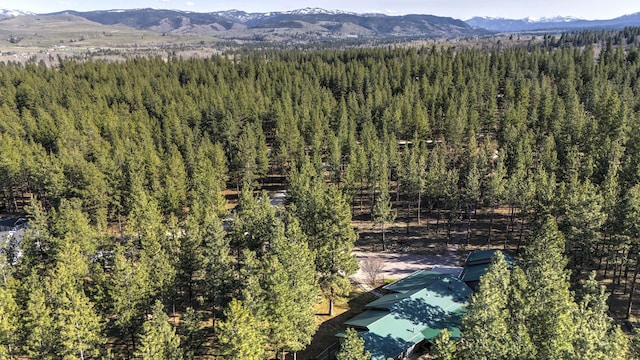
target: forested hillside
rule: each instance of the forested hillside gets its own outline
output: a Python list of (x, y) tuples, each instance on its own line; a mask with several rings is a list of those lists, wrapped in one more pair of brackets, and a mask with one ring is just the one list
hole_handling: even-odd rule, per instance
[[(118, 63), (64, 61), (52, 69), (42, 64), (0, 64), (0, 203), (4, 214), (29, 214), (30, 226), (17, 254), (5, 243), (0, 261), (0, 357), (29, 356), (42, 359), (131, 357), (173, 359), (220, 355), (230, 359), (264, 359), (304, 350), (316, 330), (314, 305), (321, 295), (332, 303), (351, 289), (347, 277), (358, 269), (351, 251), (357, 236), (351, 224), (356, 208), (384, 231), (401, 204), (409, 204), (416, 221), (437, 217), (449, 230), (465, 223), (473, 230), (478, 212), (487, 215), (483, 241), (495, 242), (494, 216), (501, 210), (509, 215), (510, 237), (522, 249), (536, 249), (551, 218), (565, 239), (558, 245), (570, 271), (557, 288), (562, 298), (599, 269), (598, 278), (626, 300), (634, 298), (640, 259), (640, 53), (632, 37), (615, 43), (631, 29), (585, 46), (539, 46), (472, 50), (450, 47), (349, 49), (313, 51), (240, 52), (234, 56), (191, 59), (137, 58)], [(272, 178), (281, 179), (290, 197), (286, 209), (271, 206), (261, 191)], [(238, 206), (223, 228), (230, 189), (238, 192)], [(628, 316), (638, 313), (629, 300)]]

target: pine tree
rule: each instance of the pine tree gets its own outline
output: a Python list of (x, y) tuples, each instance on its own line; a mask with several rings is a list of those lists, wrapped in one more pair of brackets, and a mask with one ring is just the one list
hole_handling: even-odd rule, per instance
[(310, 249), (315, 252), (316, 271), (319, 276), (318, 281), (322, 290), (329, 301), (330, 314), (333, 315), (333, 306), (335, 299), (349, 292), (352, 287), (347, 277), (357, 271), (358, 263), (352, 252), (353, 245), (358, 237), (351, 224), (351, 211), (345, 197), (337, 187), (333, 186), (327, 187), (308, 162), (303, 162), (300, 172), (293, 171), (290, 177), (292, 211), (299, 220), (300, 225), (308, 240)]
[(420, 226), (421, 218), (421, 210), (422, 196), (426, 186), (425, 182), (426, 168), (426, 162), (427, 152), (426, 148), (417, 136), (418, 135), (414, 135), (412, 146), (408, 151), (404, 153), (404, 160), (400, 171), (401, 175), (399, 180), (403, 191), (411, 197), (416, 198), (416, 206), (417, 222)]
[(55, 268), (48, 281), (48, 292), (51, 300), (55, 327), (58, 336), (56, 354), (63, 357), (77, 357), (81, 359), (93, 357), (97, 355), (104, 340), (102, 334), (103, 326), (101, 316), (94, 310), (94, 305), (86, 295), (84, 291), (84, 279), (88, 273), (88, 267), (86, 259), (81, 253), (79, 244), (65, 239), (58, 254), (60, 258), (57, 262)]
[(104, 341), (102, 334), (102, 324), (99, 315), (95, 312), (93, 304), (86, 296), (83, 292), (76, 289), (71, 288), (60, 295), (61, 299), (58, 300), (58, 306), (54, 312), (54, 316), (57, 320), (57, 326), (60, 344), (63, 347), (57, 351), (57, 355), (82, 359), (95, 357), (101, 349), (99, 347)]
[(638, 184), (629, 189), (629, 190), (624, 198), (621, 208), (620, 207), (623, 228), (622, 232), (630, 241), (633, 246), (636, 253), (635, 266), (633, 278), (630, 293), (629, 302), (627, 308), (627, 318), (630, 318), (631, 312), (633, 308), (634, 297), (635, 293), (637, 276), (640, 268), (640, 251), (636, 250), (640, 247), (640, 224), (637, 219), (640, 219), (640, 184)]
[(306, 238), (302, 232), (296, 218), (291, 215), (287, 215), (284, 224), (280, 223), (276, 230), (276, 234), (271, 245), (271, 252), (265, 260), (266, 287), (265, 292), (269, 295), (269, 300), (266, 305), (270, 333), (269, 340), (279, 349), (296, 352), (304, 349), (310, 342), (317, 328), (314, 305), (320, 292), (316, 280), (313, 253), (309, 250)]
[(580, 293), (581, 298), (574, 316), (575, 317), (576, 335), (574, 342), (574, 349), (576, 357), (592, 359), (628, 359), (629, 342), (627, 337), (608, 315), (607, 294), (604, 286), (600, 286), (596, 280), (594, 270), (585, 282)]
[(508, 323), (511, 347), (508, 356), (509, 359), (526, 360), (533, 360), (537, 359), (536, 354), (537, 350), (532, 342), (527, 325), (527, 321), (532, 307), (536, 305), (529, 297), (528, 283), (525, 272), (520, 266), (514, 266), (511, 270), (511, 277), (509, 291), (508, 309), (510, 314)]
[[(135, 263), (132, 259), (128, 259), (125, 255), (125, 249), (121, 247), (117, 247), (115, 252), (112, 272), (107, 286), (109, 295), (111, 300), (112, 313), (116, 316), (114, 323), (120, 331), (122, 335), (130, 338), (133, 352), (136, 352), (136, 338), (138, 333), (142, 327), (145, 305), (149, 302), (149, 283), (148, 272), (145, 268), (145, 264), (139, 262)], [(127, 350), (129, 343), (127, 342)]]
[(575, 279), (584, 278), (588, 272), (596, 267), (598, 246), (601, 236), (601, 231), (606, 219), (606, 214), (602, 211), (603, 198), (597, 191), (595, 186), (588, 179), (582, 183), (574, 177), (567, 186), (562, 208), (563, 217), (559, 226), (565, 237), (567, 244), (567, 253), (569, 257), (569, 266), (573, 271), (572, 277)]
[(0, 286), (0, 357), (12, 358), (16, 352), (18, 342), (19, 308), (16, 302), (14, 293), (15, 291), (12, 287), (15, 281), (10, 277), (9, 283), (2, 286)]
[(506, 182), (505, 183), (506, 170), (504, 166), (504, 160), (502, 156), (499, 156), (492, 173), (486, 185), (485, 196), (487, 203), (491, 210), (489, 228), (487, 239), (487, 242), (490, 243), (492, 234), (495, 209), (500, 203), (504, 197)]
[(346, 331), (346, 335), (340, 346), (340, 350), (336, 356), (337, 360), (367, 360), (371, 359), (371, 354), (367, 351), (365, 351), (364, 344), (364, 340), (358, 337), (357, 331), (349, 327)]
[(225, 320), (217, 323), (216, 326), (217, 339), (223, 359), (265, 360), (266, 339), (263, 332), (262, 325), (254, 315), (245, 307), (241, 301), (233, 299), (224, 313)]
[(24, 330), (26, 335), (25, 344), (25, 350), (28, 355), (42, 359), (55, 359), (55, 345), (58, 335), (55, 329), (54, 319), (52, 315), (51, 307), (47, 303), (47, 295), (38, 277), (33, 273), (27, 282), (29, 286), (29, 293), (24, 318)]
[(261, 252), (270, 241), (270, 237), (273, 232), (275, 213), (275, 208), (270, 204), (267, 192), (263, 191), (259, 196), (255, 196), (251, 187), (247, 186), (243, 186), (238, 204), (238, 211), (235, 212), (230, 234), (232, 246), (238, 251), (245, 248), (254, 251), (258, 250)]
[(471, 223), (472, 215), (475, 213), (481, 192), (481, 174), (477, 163), (478, 162), (471, 158), (467, 173), (464, 179), (464, 188), (468, 219), (467, 228), (467, 245), (470, 241)]
[(379, 189), (379, 193), (376, 199), (372, 215), (374, 223), (380, 224), (382, 233), (382, 250), (386, 251), (385, 227), (386, 223), (395, 221), (396, 213), (393, 209), (389, 192), (388, 175), (386, 156), (383, 156), (383, 160), (381, 164), (381, 173)]
[(454, 360), (458, 358), (457, 347), (457, 342), (451, 339), (449, 330), (445, 328), (435, 337), (432, 350), (430, 351), (436, 360)]
[(510, 282), (510, 272), (501, 252), (497, 252), (493, 259), (491, 264), (486, 273), (481, 278), (478, 292), (473, 293), (468, 310), (463, 319), (462, 331), (466, 337), (462, 351), (466, 359), (506, 359), (512, 346), (509, 333), (510, 329), (508, 322), (510, 316), (508, 306)]
[(527, 326), (532, 342), (536, 348), (538, 358), (568, 358), (573, 351), (573, 343), (575, 328), (571, 317), (575, 309), (575, 304), (569, 290), (568, 273), (566, 269), (567, 260), (563, 255), (565, 243), (563, 235), (558, 230), (556, 222), (551, 216), (547, 216), (533, 234), (526, 248), (523, 263), (528, 282), (528, 298), (533, 301), (527, 321)]
[(315, 237), (315, 241), (310, 241), (313, 246), (309, 246), (316, 252), (316, 269), (320, 276), (319, 282), (330, 303), (330, 314), (333, 315), (333, 304), (336, 298), (348, 294), (351, 288), (348, 277), (357, 271), (358, 263), (352, 252), (353, 245), (358, 237), (352, 226), (350, 209), (343, 196), (337, 188), (331, 187), (325, 195), (324, 207), (319, 215), (319, 232), (308, 237)]
[(191, 190), (189, 194), (189, 201), (192, 205), (195, 202), (201, 202), (203, 208), (212, 209), (220, 216), (224, 216), (227, 212), (225, 207), (226, 201), (222, 193), (226, 183), (228, 174), (227, 161), (224, 151), (219, 143), (212, 144), (206, 136), (198, 148), (195, 156)]
[(224, 304), (228, 303), (229, 295), (234, 289), (232, 266), (232, 261), (230, 255), (230, 247), (229, 240), (224, 231), (220, 220), (214, 216), (209, 217), (205, 217), (202, 224), (203, 228), (201, 249), (203, 277), (200, 280), (200, 287), (205, 297), (213, 307), (212, 311), (214, 324), (217, 316)]
[(187, 198), (187, 193), (188, 179), (183, 157), (175, 145), (170, 148), (167, 161), (167, 165), (164, 176), (164, 187), (165, 191), (164, 202), (164, 208), (168, 213), (172, 213), (180, 217), (183, 213)]
[(167, 297), (174, 281), (176, 272), (174, 263), (178, 260), (170, 257), (170, 247), (167, 235), (167, 229), (164, 223), (156, 200), (148, 195), (136, 180), (134, 188), (131, 213), (129, 214), (128, 233), (132, 234), (134, 240), (140, 244), (140, 256), (139, 261), (148, 272), (149, 290), (148, 306), (152, 305), (153, 300)]
[(254, 127), (250, 124), (245, 124), (242, 132), (237, 140), (238, 142), (238, 150), (232, 163), (232, 169), (238, 187), (245, 184), (250, 187), (254, 187), (258, 184), (255, 183), (259, 176), (258, 161), (258, 152), (257, 152), (259, 144)]
[(188, 307), (183, 315), (179, 331), (181, 339), (181, 346), (185, 359), (194, 359), (204, 344), (205, 339), (201, 328), (202, 316), (192, 308)]
[(140, 346), (136, 355), (145, 360), (179, 360), (183, 358), (182, 351), (179, 347), (180, 343), (180, 339), (176, 333), (174, 327), (169, 323), (167, 314), (164, 311), (164, 307), (160, 301), (156, 301), (153, 306), (151, 314), (152, 318), (144, 323), (143, 331), (140, 337)]

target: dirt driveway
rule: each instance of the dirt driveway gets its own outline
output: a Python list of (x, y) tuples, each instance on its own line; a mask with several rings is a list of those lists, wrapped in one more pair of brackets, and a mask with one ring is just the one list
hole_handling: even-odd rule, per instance
[[(369, 258), (379, 258), (384, 264), (381, 274), (385, 279), (396, 279), (404, 277), (418, 270), (431, 269), (436, 266), (440, 269), (437, 271), (457, 274), (461, 269), (461, 264), (458, 260), (456, 254), (456, 246), (452, 245), (442, 254), (423, 254), (396, 252), (377, 252), (363, 251), (357, 247), (353, 252), (360, 261), (361, 268), (363, 267), (363, 262)], [(367, 282), (367, 277), (361, 269), (350, 278), (361, 283)]]

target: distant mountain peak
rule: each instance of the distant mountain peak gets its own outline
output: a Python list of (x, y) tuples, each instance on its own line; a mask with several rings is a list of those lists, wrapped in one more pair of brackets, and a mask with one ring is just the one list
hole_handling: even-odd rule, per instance
[(517, 21), (529, 23), (560, 23), (567, 22), (582, 21), (583, 19), (567, 16), (543, 17), (537, 17), (531, 16), (519, 19), (515, 19), (500, 17), (477, 16), (472, 18), (464, 21), (506, 21), (515, 22)]
[[(122, 25), (142, 30), (147, 30), (164, 34), (210, 36), (222, 39), (260, 41), (279, 41), (290, 40), (312, 42), (330, 39), (372, 39), (416, 37), (430, 37), (447, 38), (485, 33), (484, 30), (477, 31), (462, 21), (451, 18), (428, 15), (414, 15), (386, 16), (382, 14), (360, 14), (339, 10), (331, 10), (315, 7), (308, 7), (294, 10), (259, 13), (251, 13), (236, 9), (203, 13), (174, 10), (152, 9), (138, 9), (124, 10), (120, 9), (91, 11), (87, 12), (70, 11), (64, 12), (104, 25)], [(56, 15), (61, 13), (50, 13), (41, 16)]]
[(338, 10), (328, 10), (321, 8), (313, 7), (315, 8), (308, 7), (306, 8), (298, 9), (282, 12), (283, 14), (304, 15), (308, 15), (327, 14), (331, 15), (346, 14), (356, 14), (354, 13)]
[(573, 17), (561, 16), (557, 16), (553, 17), (527, 17), (523, 19), (521, 20), (523, 20), (530, 23), (556, 23), (571, 22), (583, 20), (578, 18)]
[(534, 17), (528, 17), (521, 19), (511, 19), (487, 17), (474, 17), (464, 22), (477, 29), (480, 28), (492, 31), (504, 32), (558, 30), (571, 30), (593, 28), (616, 28), (620, 29), (629, 26), (636, 26), (640, 21), (640, 13), (621, 16), (613, 19), (605, 20), (588, 20), (565, 16), (547, 17), (540, 18)]

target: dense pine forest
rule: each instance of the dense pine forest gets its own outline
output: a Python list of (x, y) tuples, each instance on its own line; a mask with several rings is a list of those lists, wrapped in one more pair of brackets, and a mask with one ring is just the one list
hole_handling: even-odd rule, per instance
[[(623, 334), (609, 315), (634, 320), (640, 256), (640, 49), (636, 48), (638, 30), (572, 33), (522, 45), (479, 48), (461, 46), (389, 47), (295, 51), (250, 51), (202, 59), (133, 58), (122, 62), (60, 60), (53, 68), (40, 63), (0, 64), (0, 213), (29, 217), (29, 227), (20, 245), (4, 238), (0, 260), (0, 358), (270, 359), (294, 355), (308, 347), (317, 328), (314, 305), (324, 298), (331, 306), (352, 289), (348, 278), (359, 266), (351, 251), (358, 236), (351, 223), (354, 216), (370, 221), (381, 231), (380, 246), (386, 248), (385, 230), (400, 212), (418, 224), (431, 221), (446, 243), (460, 227), (486, 245), (496, 244), (495, 218), (507, 218), (507, 238), (523, 265), (511, 271), (497, 258), (469, 307), (463, 330), (468, 340), (460, 346), (442, 334), (434, 348), (441, 359), (602, 359), (635, 357), (633, 336)], [(287, 206), (271, 207), (266, 190), (287, 190)], [(607, 294), (623, 299), (615, 310), (607, 307)]]

